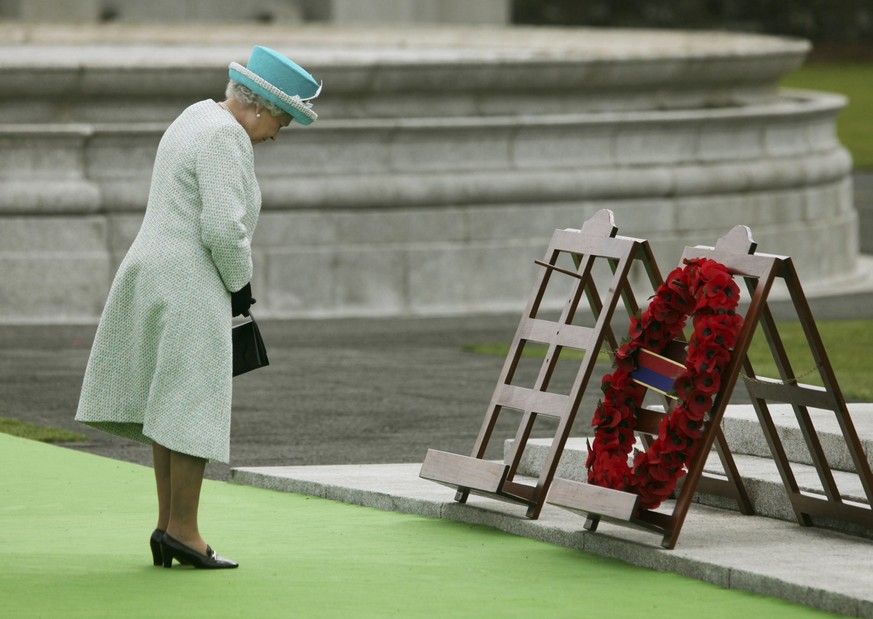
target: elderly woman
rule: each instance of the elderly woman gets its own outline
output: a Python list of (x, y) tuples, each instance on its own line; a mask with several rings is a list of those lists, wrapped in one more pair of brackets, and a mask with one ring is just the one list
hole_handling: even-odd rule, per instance
[(238, 563), (217, 555), (201, 537), (198, 526), (198, 506), (205, 465), (208, 459), (228, 463), (232, 382), (231, 316), (247, 315), (252, 299), (250, 282), (253, 271), (251, 241), (260, 210), (260, 192), (254, 171), (252, 145), (276, 138), (280, 130), (293, 122), (309, 126), (317, 117), (308, 102), (320, 93), (320, 84), (305, 70), (273, 50), (256, 46), (246, 67), (231, 62), (225, 102), (203, 101), (188, 107), (167, 129), (158, 148), (146, 211), (140, 230), (115, 276), (95, 337), (83, 383), (76, 419), (92, 427), (152, 445), (158, 502), (157, 527), (149, 540), (154, 564), (171, 568), (173, 560), (199, 568), (236, 568)]

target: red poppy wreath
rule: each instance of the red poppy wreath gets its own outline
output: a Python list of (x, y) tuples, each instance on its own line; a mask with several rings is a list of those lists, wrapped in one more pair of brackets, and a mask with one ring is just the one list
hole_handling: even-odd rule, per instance
[[(595, 412), (592, 425), (596, 428), (586, 464), (589, 484), (640, 494), (642, 509), (654, 509), (670, 496), (696, 450), (703, 431), (706, 416), (720, 387), (721, 375), (728, 364), (742, 324), (742, 317), (736, 313), (740, 290), (725, 266), (710, 259), (699, 258), (684, 261), (684, 265), (671, 272), (656, 293), (647, 309), (631, 320), (628, 332), (629, 338), (615, 353), (613, 372), (603, 377), (602, 388), (604, 395)], [(658, 435), (646, 452), (636, 451), (632, 469), (627, 462), (634, 443), (635, 411), (642, 403), (646, 388), (632, 380), (631, 373), (635, 371), (638, 351), (643, 348), (658, 354), (681, 333), (690, 315), (694, 331), (689, 342), (684, 372), (677, 377), (673, 387), (678, 404), (661, 422)]]

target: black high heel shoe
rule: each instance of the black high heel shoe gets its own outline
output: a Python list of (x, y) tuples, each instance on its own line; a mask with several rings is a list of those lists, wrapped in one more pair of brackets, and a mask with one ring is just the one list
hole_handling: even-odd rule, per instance
[(238, 563), (218, 555), (213, 551), (211, 547), (207, 546), (207, 554), (203, 555), (183, 544), (169, 535), (164, 533), (160, 543), (164, 568), (171, 568), (174, 558), (182, 564), (188, 564), (199, 569), (232, 569), (238, 567)]
[(149, 543), (150, 543), (150, 547), (153, 558), (153, 564), (156, 566), (162, 565), (163, 561), (161, 547), (161, 540), (165, 532), (162, 530), (156, 528), (151, 535)]

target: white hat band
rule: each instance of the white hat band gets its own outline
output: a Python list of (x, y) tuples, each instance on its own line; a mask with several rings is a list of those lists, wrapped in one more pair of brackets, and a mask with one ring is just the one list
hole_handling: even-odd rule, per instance
[[(304, 101), (297, 95), (289, 95), (273, 85), (245, 67), (235, 62), (231, 62), (230, 68), (238, 72), (255, 83), (264, 90), (270, 93), (283, 102), (309, 118), (313, 121), (317, 120), (318, 116), (311, 108), (312, 104)], [(320, 93), (321, 87), (318, 90), (312, 99)]]

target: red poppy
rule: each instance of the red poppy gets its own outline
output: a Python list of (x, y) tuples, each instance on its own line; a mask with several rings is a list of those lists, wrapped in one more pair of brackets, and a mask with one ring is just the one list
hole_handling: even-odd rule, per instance
[(660, 452), (644, 451), (637, 451), (634, 456), (633, 465), (635, 470), (639, 470), (640, 475), (644, 475), (644, 464), (660, 464), (661, 458)]
[(699, 272), (701, 279), (707, 282), (718, 281), (725, 277), (731, 277), (724, 267), (724, 266), (716, 261), (709, 259), (702, 259), (699, 263)]
[[(671, 478), (671, 473), (663, 467), (651, 466), (648, 469), (648, 473), (651, 479), (655, 482), (668, 482)], [(655, 488), (650, 486), (650, 492), (655, 493)]]
[(728, 287), (717, 289), (709, 298), (706, 303), (708, 307), (716, 309), (727, 309), (735, 306), (734, 299), (736, 299), (738, 294), (738, 289), (735, 284), (731, 287)]
[(719, 373), (711, 372), (702, 372), (704, 373), (694, 374), (693, 381), (694, 389), (708, 395), (713, 395), (719, 391), (721, 375)]
[(687, 285), (692, 292), (695, 292), (700, 286), (700, 276), (701, 266), (705, 261), (705, 259), (691, 259), (685, 261), (686, 267), (684, 270), (685, 272), (683, 276)]
[(707, 323), (711, 321), (717, 322), (723, 325), (723, 328), (738, 332), (742, 324), (742, 317), (731, 310), (725, 310), (703, 311), (694, 312), (692, 324), (695, 329), (700, 328), (700, 323)]
[(643, 347), (656, 352), (660, 352), (669, 340), (665, 336), (662, 323), (653, 321), (649, 328), (644, 331), (641, 335), (641, 340)]
[(694, 419), (688, 416), (683, 416), (679, 418), (679, 422), (677, 426), (677, 431), (682, 435), (690, 439), (695, 440), (699, 439), (702, 435), (703, 421), (701, 420)]
[(726, 316), (715, 315), (704, 321), (699, 324), (700, 338), (707, 341), (711, 341), (716, 343), (723, 348), (731, 349), (735, 346), (738, 335), (736, 324), (730, 317)]
[(645, 387), (642, 386), (636, 383), (629, 383), (627, 387), (621, 392), (622, 398), (621, 400), (617, 400), (616, 404), (620, 407), (626, 407), (630, 409), (629, 414), (633, 414), (635, 412), (635, 408), (640, 405), (645, 394)]
[(616, 489), (623, 489), (627, 486), (628, 469), (626, 462), (622, 464), (622, 460), (608, 453), (598, 453), (594, 459), (594, 466), (589, 467), (589, 473), (588, 477), (589, 483)]
[(635, 442), (635, 438), (633, 430), (621, 429), (619, 436), (619, 443), (621, 450), (626, 454), (630, 451), (633, 446)]
[[(626, 371), (619, 369), (609, 375), (605, 375), (602, 381), (602, 389), (605, 393), (614, 392), (620, 392), (627, 389), (634, 384), (630, 376), (630, 371)], [(606, 388), (608, 383), (609, 388)]]
[(635, 340), (640, 337), (643, 332), (643, 327), (642, 320), (641, 316), (631, 316), (628, 330), (628, 334), (631, 339)]
[(690, 374), (686, 372), (678, 377), (674, 383), (674, 389), (679, 399), (686, 402), (690, 394), (695, 390), (694, 379)]
[(619, 439), (619, 432), (614, 427), (604, 426), (597, 426), (597, 432), (602, 448), (608, 450), (618, 448), (621, 443)]
[(685, 461), (685, 452), (680, 451), (663, 454), (659, 457), (664, 466), (672, 470), (682, 467)]
[(714, 340), (706, 341), (693, 336), (688, 348), (688, 354), (686, 362), (697, 372), (704, 371), (711, 369), (719, 362), (729, 361), (731, 352), (729, 350)]
[(587, 453), (588, 453), (585, 464), (585, 468), (589, 471), (589, 479), (590, 477), (590, 471), (595, 461), (597, 453), (592, 448), (590, 442), (587, 442)]
[(713, 399), (711, 394), (707, 394), (701, 391), (695, 390), (687, 401), (686, 403), (687, 413), (690, 418), (697, 419), (702, 419), (712, 406)]
[(674, 452), (685, 450), (689, 439), (677, 431), (678, 415), (672, 415), (663, 420), (659, 428), (659, 436), (653, 443), (652, 448), (655, 449), (655, 443), (660, 442), (659, 449), (661, 453), (668, 454)]
[(625, 373), (631, 373), (635, 368), (635, 355), (636, 347), (622, 346), (615, 354), (614, 363), (616, 370)]
[(666, 277), (663, 284), (658, 289), (666, 288), (675, 291), (680, 291), (684, 292), (688, 290), (687, 273), (687, 269), (683, 267), (677, 267), (670, 272)]
[(662, 287), (659, 291), (659, 293), (649, 306), (649, 310), (654, 320), (668, 325), (672, 325), (685, 318), (682, 304), (678, 307), (672, 300), (679, 296), (674, 294), (668, 289)]
[(608, 403), (601, 403), (601, 405), (596, 409), (592, 424), (593, 425), (605, 427), (616, 428), (621, 420), (622, 416), (620, 411)]
[(707, 280), (705, 284), (698, 289), (696, 297), (696, 309), (708, 308), (712, 310), (717, 310), (721, 309), (725, 310), (734, 308), (739, 295), (739, 289), (736, 283), (730, 275), (726, 272), (722, 272)]

